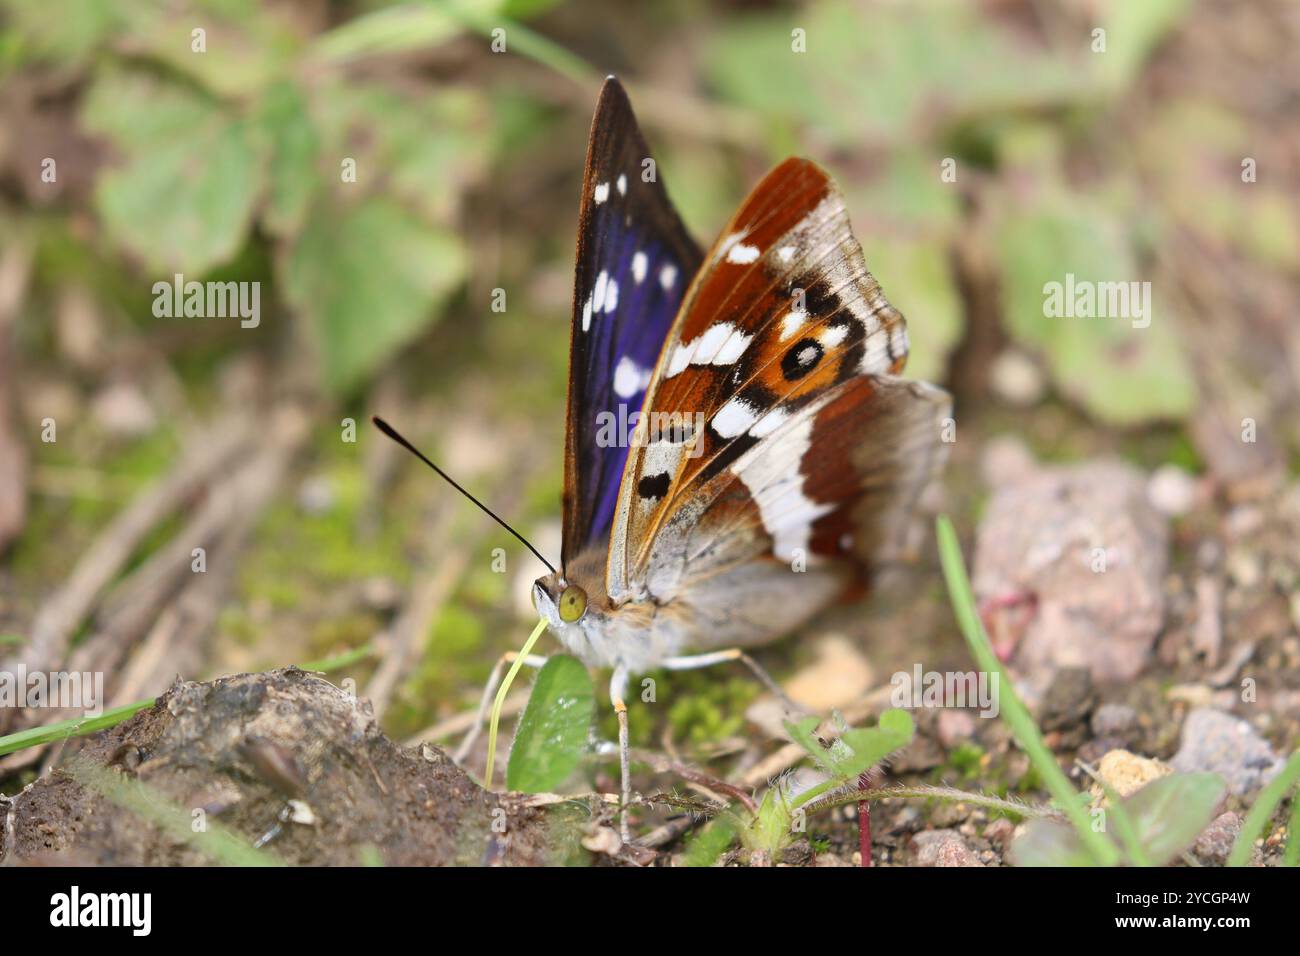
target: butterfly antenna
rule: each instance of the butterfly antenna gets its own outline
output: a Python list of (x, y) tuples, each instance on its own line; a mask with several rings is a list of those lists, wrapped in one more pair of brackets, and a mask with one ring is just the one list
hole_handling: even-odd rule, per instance
[(499, 524), (517, 539), (553, 573), (557, 570), (530, 542), (415, 447), (385, 421), (377, 416), (373, 416), (372, 421), (376, 427), (388, 437), (406, 449), (426, 464), (453, 487)]

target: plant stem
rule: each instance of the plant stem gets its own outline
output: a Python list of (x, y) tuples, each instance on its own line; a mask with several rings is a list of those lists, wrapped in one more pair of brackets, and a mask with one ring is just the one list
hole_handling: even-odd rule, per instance
[(979, 667), (998, 678), (999, 706), (1016, 739), (1042, 777), (1048, 789), (1077, 831), (1083, 844), (1098, 865), (1113, 866), (1119, 862), (1119, 851), (1104, 834), (1094, 832), (1089, 819), (1078, 799), (1079, 795), (1059, 766), (1054, 756), (1044, 742), (1028, 710), (1015, 693), (1013, 685), (994, 652), (980, 620), (963, 561), (957, 536), (950, 520), (944, 515), (937, 520), (937, 535), (943, 571), (959, 627)]
[(518, 654), (507, 673), (496, 695), (491, 713), (489, 728), (487, 764), (485, 772), (485, 789), (490, 790), (492, 785), (499, 719), (507, 692), (518, 672), (547, 625), (545, 619), (540, 620)]

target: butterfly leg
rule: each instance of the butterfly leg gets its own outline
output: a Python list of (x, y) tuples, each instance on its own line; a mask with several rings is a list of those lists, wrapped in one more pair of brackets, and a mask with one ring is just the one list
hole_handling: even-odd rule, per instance
[[(485, 686), (474, 721), (459, 745), (452, 755), (454, 761), (459, 764), (468, 756), (481, 733), (485, 718), (490, 710), (494, 695), (501, 680), (505, 669), (517, 659), (519, 653), (511, 651), (503, 654), (496, 663)], [(525, 665), (539, 670), (546, 663), (547, 657), (536, 655), (526, 655), (522, 661)]]
[(692, 670), (734, 661), (742, 662), (768, 690), (774, 694), (790, 713), (807, 713), (807, 710), (790, 699), (776, 682), (756, 660), (739, 648), (734, 648), (720, 651), (687, 656), (671, 657), (662, 661), (662, 666), (669, 670)]
[(631, 792), (630, 785), (630, 761), (628, 719), (626, 700), (626, 695), (629, 679), (628, 671), (621, 665), (614, 669), (610, 682), (609, 692), (612, 705), (617, 715), (619, 726), (619, 747), (621, 784), (620, 817), (620, 834), (624, 843), (630, 843), (630, 827), (628, 816)]

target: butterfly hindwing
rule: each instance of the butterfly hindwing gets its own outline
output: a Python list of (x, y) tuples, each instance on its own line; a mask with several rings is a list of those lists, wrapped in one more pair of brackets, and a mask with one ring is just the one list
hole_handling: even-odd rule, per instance
[(928, 385), (885, 375), (855, 376), (815, 398), (719, 473), (701, 484), (658, 530), (644, 574), (644, 585), (655, 597), (668, 596), (681, 603), (694, 620), (706, 622), (697, 639), (700, 648), (761, 642), (795, 627), (830, 600), (868, 582), (872, 571), (900, 556), (919, 494), (939, 472), (946, 446), (937, 439), (951, 406), (946, 392)]
[(628, 449), (621, 425), (639, 412), (655, 363), (684, 293), (700, 263), (701, 253), (674, 211), (621, 84), (611, 76), (602, 89), (591, 131), (583, 184), (575, 277), (566, 440), (563, 554), (564, 563), (592, 543), (604, 544), (612, 521)]
[[(893, 503), (903, 479), (896, 468), (871, 478), (856, 461), (832, 468), (831, 437), (844, 441), (843, 429), (882, 410), (880, 394), (896, 395), (891, 384), (865, 384), (901, 372), (908, 351), (905, 324), (868, 271), (839, 193), (825, 172), (810, 161), (791, 159), (777, 167), (752, 192), (712, 250), (690, 289), (657, 366), (646, 408), (648, 439), (629, 456), (610, 543), (606, 584), (612, 597), (641, 593), (651, 573), (663, 580), (661, 537), (683, 527), (683, 516), (717, 526), (717, 516), (705, 514), (706, 488), (735, 483), (740, 462), (748, 460), (754, 484), (770, 479), (773, 487), (753, 495), (748, 514), (766, 525), (768, 557), (786, 564), (803, 532), (824, 534), (834, 521), (851, 521), (850, 511), (869, 483), (882, 503)], [(812, 414), (837, 395), (838, 407), (856, 410), (838, 429)], [(686, 422), (691, 441), (656, 440), (655, 423)], [(919, 400), (928, 446), (938, 439), (929, 402)], [(736, 512), (738, 489), (716, 506)], [(751, 540), (758, 537), (753, 521), (739, 521)], [(800, 497), (818, 481), (818, 498)], [(865, 383), (841, 394), (842, 387), (854, 380)], [(778, 509), (789, 505), (794, 512), (783, 516)]]

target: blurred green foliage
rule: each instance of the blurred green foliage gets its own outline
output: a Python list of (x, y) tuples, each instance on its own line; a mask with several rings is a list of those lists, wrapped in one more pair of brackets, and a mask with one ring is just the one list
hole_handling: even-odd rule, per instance
[[(1042, 359), (1063, 393), (1102, 420), (1124, 425), (1187, 415), (1197, 396), (1168, 310), (1138, 336), (1114, 321), (1062, 322), (1042, 315), (1042, 284), (1066, 273), (1119, 281), (1150, 273), (1149, 248), (1164, 216), (1228, 238), (1262, 260), (1292, 267), (1300, 260), (1300, 228), (1284, 202), (1262, 185), (1249, 196), (1250, 216), (1205, 166), (1220, 166), (1241, 145), (1231, 117), (1192, 102), (1177, 102), (1130, 147), (1105, 142), (1107, 123), (1157, 45), (1190, 9), (1187, 0), (1098, 0), (1089, 19), (1106, 32), (1102, 54), (1080, 18), (1047, 16), (1047, 42), (1029, 42), (1012, 20), (955, 0), (869, 5), (830, 0), (801, 7), (718, 13), (698, 31), (700, 78), (719, 102), (757, 120), (748, 148), (775, 160), (795, 150), (831, 165), (844, 187), (870, 266), (912, 324), (912, 375), (938, 379), (963, 333), (964, 307), (953, 267), (953, 247), (966, 240), (990, 245), (1005, 287), (1007, 331)], [(43, 66), (84, 74), (79, 113), (82, 128), (107, 146), (112, 160), (96, 169), (94, 208), (113, 251), (155, 273), (199, 278), (237, 260), (250, 243), (263, 246), (274, 280), (274, 301), (298, 319), (323, 384), (333, 395), (348, 396), (438, 318), (472, 276), (463, 210), (467, 194), (524, 148), (544, 148), (546, 100), (480, 82), (415, 81), (411, 71), (384, 67), (476, 34), (484, 51), (497, 24), (509, 28), (513, 53), (539, 61), (561, 83), (596, 83), (606, 64), (589, 64), (519, 21), (556, 12), (553, 0), (475, 0), (343, 4), (324, 18), (250, 0), (125, 0), (111, 5), (83, 0), (0, 0), (8, 28), (0, 45), (0, 72)], [(654, 140), (687, 219), (715, 230), (745, 186), (720, 143), (682, 143), (658, 134)], [(1106, 148), (1111, 178), (1128, 184), (1179, 148), (1194, 159), (1163, 170), (1159, 214), (1135, 188), (1081, 190), (1062, 173), (1064, 155), (1089, 140)], [(971, 177), (992, 174), (988, 222), (973, 223), (961, 205)], [(956, 160), (957, 188), (938, 174), (942, 159)], [(205, 30), (205, 53), (194, 53), (196, 24)], [(796, 33), (808, 52), (795, 55)]]

